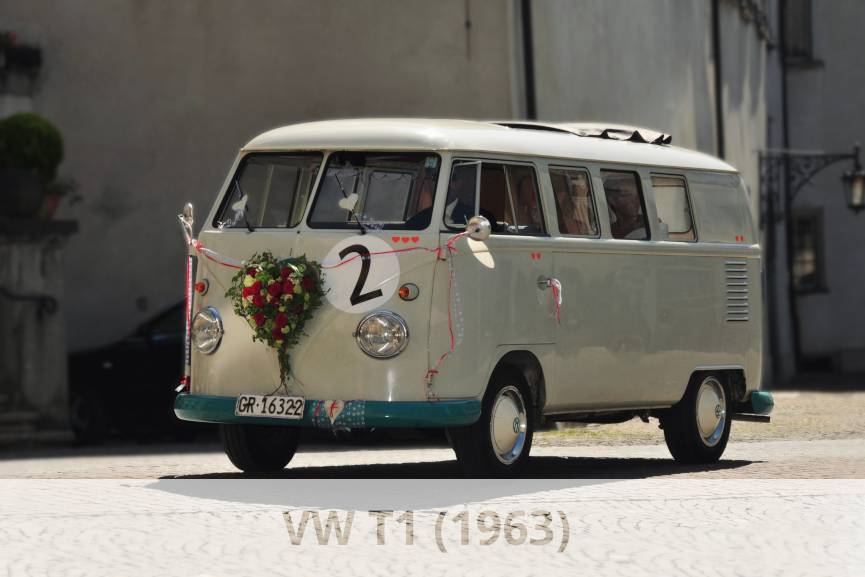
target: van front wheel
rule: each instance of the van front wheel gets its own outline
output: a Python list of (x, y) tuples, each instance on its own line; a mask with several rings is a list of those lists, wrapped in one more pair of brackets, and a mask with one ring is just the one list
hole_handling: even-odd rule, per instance
[(532, 442), (534, 420), (532, 398), (523, 374), (514, 370), (500, 370), (495, 373), (484, 397), (481, 415), (478, 421), (470, 426), (450, 428), (448, 433), (460, 467), (467, 477), (514, 477), (526, 466)]
[(718, 461), (725, 449), (730, 433), (732, 410), (732, 400), (727, 381), (723, 374), (701, 374), (693, 378), (683, 398), (660, 417), (668, 449), (677, 462), (689, 464), (706, 464)]
[(285, 468), (296, 452), (299, 438), (299, 429), (295, 427), (263, 425), (220, 425), (220, 435), (225, 453), (236, 468), (248, 473), (268, 473), (277, 472)]

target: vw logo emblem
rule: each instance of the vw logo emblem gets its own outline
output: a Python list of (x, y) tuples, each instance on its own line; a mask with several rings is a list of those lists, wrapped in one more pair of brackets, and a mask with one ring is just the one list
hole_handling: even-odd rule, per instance
[(513, 431), (518, 434), (520, 430), (520, 422), (518, 417), (515, 417), (513, 421)]

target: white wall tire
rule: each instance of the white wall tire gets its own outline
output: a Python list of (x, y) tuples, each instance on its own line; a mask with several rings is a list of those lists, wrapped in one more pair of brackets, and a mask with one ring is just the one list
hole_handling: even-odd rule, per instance
[(716, 373), (700, 373), (693, 376), (684, 396), (678, 403), (663, 413), (660, 419), (668, 449), (677, 462), (688, 464), (703, 464), (717, 462), (724, 452), (730, 434), (733, 403), (729, 384), (725, 375)]
[(521, 372), (508, 368), (495, 371), (486, 391), (479, 420), (473, 425), (448, 429), (448, 433), (460, 467), (466, 477), (512, 477), (518, 475), (527, 464), (533, 438), (534, 420), (534, 409), (530, 390)]

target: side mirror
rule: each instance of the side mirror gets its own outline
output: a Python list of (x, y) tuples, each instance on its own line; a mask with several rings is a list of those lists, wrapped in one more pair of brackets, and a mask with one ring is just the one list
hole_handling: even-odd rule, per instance
[(466, 231), (469, 237), (477, 241), (484, 241), (491, 235), (491, 225), (488, 219), (482, 216), (478, 215), (468, 220), (466, 227)]
[(186, 203), (183, 208), (181, 213), (178, 216), (179, 221), (183, 231), (187, 246), (191, 246), (193, 239), (193, 225), (194, 221), (193, 214), (193, 205), (190, 203)]

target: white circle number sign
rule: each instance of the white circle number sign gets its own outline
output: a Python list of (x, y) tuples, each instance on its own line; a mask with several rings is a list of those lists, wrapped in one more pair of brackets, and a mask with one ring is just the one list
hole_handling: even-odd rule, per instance
[(398, 257), (394, 254), (381, 254), (393, 250), (384, 240), (370, 234), (353, 236), (337, 243), (328, 253), (322, 262), (324, 273), (327, 300), (335, 307), (348, 313), (364, 313), (381, 306), (389, 300), (396, 291), (399, 283), (400, 269)]

